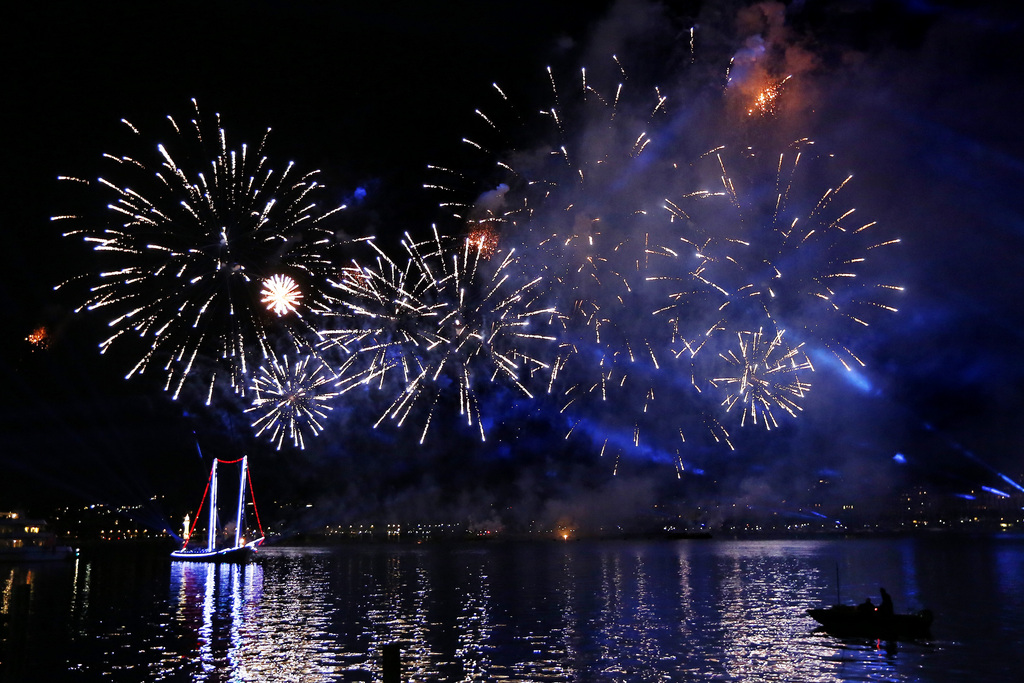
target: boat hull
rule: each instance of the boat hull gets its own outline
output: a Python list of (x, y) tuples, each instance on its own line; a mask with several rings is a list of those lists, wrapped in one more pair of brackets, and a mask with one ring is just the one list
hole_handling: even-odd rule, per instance
[(257, 547), (264, 539), (259, 539), (243, 546), (214, 550), (183, 550), (173, 551), (170, 555), (173, 561), (216, 563), (234, 563), (239, 564), (251, 562), (256, 558)]
[(808, 609), (807, 614), (821, 624), (821, 629), (831, 635), (842, 637), (855, 637), (890, 640), (913, 640), (929, 638), (932, 619), (932, 613), (927, 610), (910, 614), (897, 614), (885, 615), (877, 611), (863, 611), (854, 606), (838, 605), (828, 608)]

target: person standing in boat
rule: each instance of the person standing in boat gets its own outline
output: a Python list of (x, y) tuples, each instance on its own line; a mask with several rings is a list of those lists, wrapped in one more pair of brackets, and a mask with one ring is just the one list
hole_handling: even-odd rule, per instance
[(884, 587), (880, 587), (881, 600), (881, 604), (878, 609), (880, 614), (883, 616), (892, 616), (894, 612), (893, 603), (891, 597)]

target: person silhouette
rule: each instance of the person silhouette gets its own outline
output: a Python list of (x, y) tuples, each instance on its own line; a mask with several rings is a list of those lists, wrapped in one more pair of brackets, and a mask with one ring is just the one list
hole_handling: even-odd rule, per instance
[(891, 597), (884, 587), (880, 588), (881, 600), (881, 604), (879, 607), (879, 613), (883, 616), (893, 616), (893, 603)]

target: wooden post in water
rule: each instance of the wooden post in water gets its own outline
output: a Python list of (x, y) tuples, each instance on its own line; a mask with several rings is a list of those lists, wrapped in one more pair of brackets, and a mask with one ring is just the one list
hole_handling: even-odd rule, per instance
[(401, 671), (400, 648), (399, 643), (391, 643), (382, 646), (382, 655), (383, 683), (401, 683)]

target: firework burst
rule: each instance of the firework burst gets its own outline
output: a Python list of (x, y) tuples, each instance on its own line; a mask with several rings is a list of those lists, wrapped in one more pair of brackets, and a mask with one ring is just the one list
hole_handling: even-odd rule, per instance
[[(165, 387), (177, 397), (186, 381), (194, 376), (208, 384), (211, 396), (216, 378), (223, 375), (237, 393), (245, 390), (245, 377), (258, 359), (269, 356), (268, 323), (260, 302), (260, 286), (268, 276), (283, 269), (302, 279), (308, 307), (322, 310), (328, 304), (316, 292), (330, 265), (326, 253), (334, 238), (323, 222), (334, 211), (319, 212), (313, 195), (321, 188), (313, 173), (299, 174), (290, 162), (283, 170), (274, 170), (264, 152), (266, 135), (258, 146), (231, 148), (217, 116), (213, 127), (203, 125), (193, 99), (194, 117), (181, 123), (168, 116), (173, 140), (135, 156), (104, 155), (131, 184), (121, 184), (102, 178), (90, 184), (111, 195), (106, 219), (89, 220), (73, 216), (54, 217), (88, 222), (89, 226), (64, 233), (80, 237), (99, 254), (102, 270), (96, 275), (80, 309), (101, 310), (109, 314), (112, 334), (99, 345), (103, 353), (115, 345), (135, 348), (141, 356), (126, 377), (155, 368), (166, 375)], [(137, 138), (140, 131), (126, 121), (126, 125)]]
[[(418, 372), (415, 355), (407, 353), (406, 349), (431, 348), (435, 343), (429, 319), (432, 315), (431, 292), (434, 286), (433, 274), (418, 268), (421, 263), (410, 258), (401, 266), (378, 247), (373, 238), (366, 241), (375, 255), (361, 264), (356, 261), (340, 269), (340, 277), (329, 282), (336, 291), (338, 304), (326, 319), (330, 328), (323, 331), (324, 342), (320, 345), (325, 351), (333, 349), (346, 359), (343, 372), (338, 372), (344, 386), (349, 388), (372, 381), (381, 386), (397, 375), (400, 386), (406, 386)], [(413, 239), (407, 235), (404, 244), (413, 244)]]
[(297, 284), (292, 278), (282, 275), (275, 275), (264, 281), (261, 302), (265, 304), (268, 310), (272, 311), (280, 316), (297, 311), (302, 295)]
[(340, 281), (333, 283), (344, 293), (338, 315), (347, 323), (323, 334), (362, 362), (339, 382), (348, 389), (358, 383), (376, 383), (380, 389), (395, 387), (394, 398), (376, 425), (389, 418), (401, 425), (412, 415), (425, 415), (420, 440), (424, 441), (438, 407), (449, 402), (457, 403), (459, 414), (486, 439), (478, 393), (486, 386), (498, 384), (511, 387), (523, 396), (532, 396), (525, 383), (533, 373), (547, 366), (528, 349), (533, 345), (553, 342), (552, 336), (532, 330), (555, 313), (553, 309), (541, 307), (535, 289), (541, 279), (524, 280), (514, 251), (496, 252), (488, 260), (476, 239), (442, 237), (435, 229), (432, 238), (418, 243), (407, 234), (402, 244), (408, 258), (403, 267), (378, 250), (376, 267), (356, 266), (346, 269)]
[(774, 116), (776, 112), (776, 105), (779, 97), (786, 83), (790, 80), (791, 75), (776, 81), (770, 81), (757, 91), (752, 103), (748, 108), (747, 112), (748, 116), (753, 116), (758, 115), (764, 117)]
[[(718, 173), (718, 189), (691, 193), (680, 201), (667, 200), (665, 206), (679, 230), (681, 263), (690, 264), (665, 310), (678, 330), (688, 324), (692, 337), (680, 341), (690, 355), (724, 329), (785, 329), (812, 349), (825, 349), (848, 369), (863, 365), (851, 345), (879, 312), (896, 312), (889, 302), (902, 287), (877, 279), (886, 271), (879, 267), (882, 252), (898, 244), (900, 240), (879, 236), (876, 222), (858, 220), (856, 210), (843, 202), (843, 191), (853, 176), (839, 176), (840, 182), (830, 185), (832, 157), (813, 155), (810, 141), (802, 140), (778, 156), (763, 156), (748, 148), (737, 154), (721, 147), (706, 155)], [(743, 170), (739, 176), (732, 170), (735, 165)]]
[(775, 331), (774, 337), (766, 337), (762, 328), (756, 332), (742, 331), (737, 333), (738, 347), (721, 353), (720, 357), (732, 372), (710, 380), (713, 386), (723, 388), (727, 394), (722, 404), (727, 411), (738, 410), (741, 415), (741, 427), (749, 420), (753, 424), (761, 423), (767, 430), (779, 426), (773, 411), (783, 411), (793, 417), (802, 409), (796, 401), (805, 397), (811, 385), (800, 379), (798, 374), (813, 372), (813, 366), (798, 346), (788, 349), (783, 340), (784, 330)]
[(486, 222), (480, 222), (475, 225), (466, 238), (470, 245), (476, 248), (482, 258), (488, 259), (496, 253), (499, 245), (499, 233), (492, 225)]
[(251, 387), (254, 397), (252, 406), (245, 411), (259, 415), (252, 424), (257, 436), (265, 435), (280, 449), (286, 438), (291, 440), (293, 445), (299, 448), (305, 448), (304, 432), (315, 436), (323, 430), (323, 422), (331, 408), (328, 402), (339, 394), (334, 390), (335, 374), (321, 359), (310, 356), (291, 363), (286, 355), (279, 359), (274, 356), (260, 366)]
[(34, 329), (25, 337), (25, 341), (29, 343), (35, 350), (44, 350), (50, 347), (52, 337), (49, 329), (45, 326), (39, 326)]

